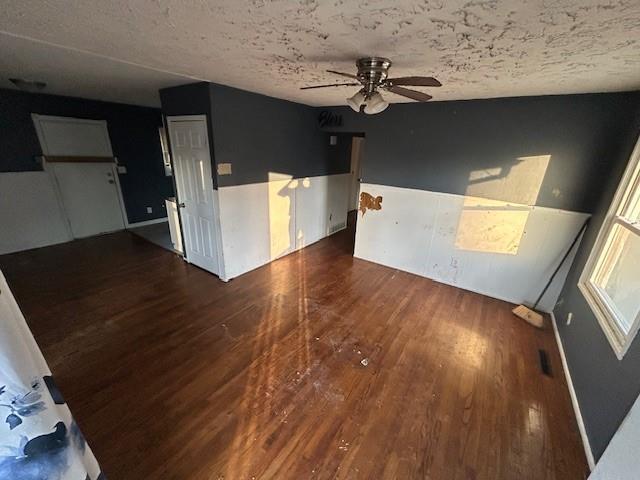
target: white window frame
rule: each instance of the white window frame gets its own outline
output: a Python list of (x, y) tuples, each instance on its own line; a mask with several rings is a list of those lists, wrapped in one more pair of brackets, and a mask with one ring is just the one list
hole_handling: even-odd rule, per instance
[(607, 214), (603, 222), (589, 257), (586, 263), (578, 283), (579, 288), (597, 319), (618, 359), (622, 359), (628, 350), (640, 327), (640, 312), (635, 318), (626, 334), (620, 325), (621, 321), (617, 319), (616, 307), (609, 302), (599, 286), (593, 281), (606, 257), (609, 245), (610, 234), (617, 225), (640, 237), (640, 222), (631, 222), (620, 215), (631, 200), (633, 192), (640, 190), (640, 137), (636, 144), (626, 169)]

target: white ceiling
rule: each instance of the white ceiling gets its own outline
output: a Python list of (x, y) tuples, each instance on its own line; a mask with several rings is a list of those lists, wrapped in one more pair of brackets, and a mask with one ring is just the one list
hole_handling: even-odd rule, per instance
[(160, 106), (158, 90), (163, 87), (176, 85), (193, 81), (185, 77), (146, 68), (75, 50), (71, 50), (21, 38), (0, 34), (0, 87), (15, 88), (8, 78), (19, 78), (45, 81), (47, 86), (42, 92), (109, 101), (150, 106)]
[[(441, 88), (425, 89), (437, 100), (612, 91), (640, 89), (640, 0), (517, 1), (513, 0), (357, 0), (242, 0), (199, 1), (161, 0), (87, 0), (75, 2), (30, 0), (4, 0), (0, 26), (0, 85), (5, 86), (7, 77), (27, 77), (48, 82), (47, 92), (150, 105), (158, 105), (157, 88), (198, 80), (207, 80), (312, 105), (343, 105), (345, 97), (355, 92), (354, 87), (300, 91), (301, 86), (342, 80), (323, 71), (329, 68), (354, 72), (353, 62), (358, 56), (373, 55), (386, 56), (393, 60), (392, 75), (434, 75), (445, 85)], [(389, 94), (389, 101), (404, 101), (399, 97)]]

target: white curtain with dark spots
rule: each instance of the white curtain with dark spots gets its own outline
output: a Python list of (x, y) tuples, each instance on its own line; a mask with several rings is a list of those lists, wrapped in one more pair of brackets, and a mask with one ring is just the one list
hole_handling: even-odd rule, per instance
[(97, 461), (82, 435), (54, 381), (46, 362), (34, 339), (1, 271), (0, 274), (0, 480), (105, 480)]

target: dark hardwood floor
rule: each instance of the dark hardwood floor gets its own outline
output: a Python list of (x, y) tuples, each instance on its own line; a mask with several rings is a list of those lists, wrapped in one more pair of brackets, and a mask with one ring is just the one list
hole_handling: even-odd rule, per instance
[[(587, 468), (552, 329), (536, 330), (510, 314), (513, 305), (351, 257), (352, 230), (340, 233), (225, 284), (212, 275), (187, 264), (173, 254), (126, 232), (0, 257), (2, 268), (77, 420), (110, 480), (127, 479), (456, 479), (584, 479)], [(537, 349), (548, 351), (553, 376), (541, 374)]]

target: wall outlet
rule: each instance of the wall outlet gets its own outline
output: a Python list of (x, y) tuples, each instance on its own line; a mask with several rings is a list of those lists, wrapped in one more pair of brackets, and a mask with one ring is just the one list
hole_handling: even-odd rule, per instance
[(572, 320), (573, 314), (572, 312), (569, 312), (567, 316), (566, 323), (566, 325), (570, 325)]
[(217, 166), (217, 171), (218, 175), (230, 175), (232, 174), (232, 170), (231, 163), (219, 163)]
[(153, 208), (151, 206), (147, 206), (146, 208), (146, 212), (149, 214), (151, 214), (153, 212)]

